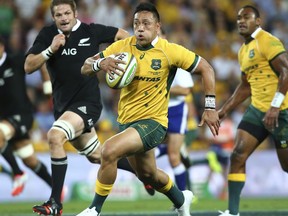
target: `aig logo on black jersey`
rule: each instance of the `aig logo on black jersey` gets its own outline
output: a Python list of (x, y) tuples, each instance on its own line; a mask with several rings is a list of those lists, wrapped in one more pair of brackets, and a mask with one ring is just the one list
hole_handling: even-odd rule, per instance
[[(61, 54), (62, 55), (76, 55), (77, 53), (77, 49), (75, 48), (67, 48), (63, 50)], [(89, 46), (92, 44), (88, 42), (90, 40), (90, 36), (89, 38), (84, 38), (80, 39), (79, 44), (78, 42), (78, 46)]]
[(67, 49), (63, 49), (62, 53), (60, 54), (63, 55), (76, 55), (77, 53), (77, 49), (75, 48), (69, 48)]

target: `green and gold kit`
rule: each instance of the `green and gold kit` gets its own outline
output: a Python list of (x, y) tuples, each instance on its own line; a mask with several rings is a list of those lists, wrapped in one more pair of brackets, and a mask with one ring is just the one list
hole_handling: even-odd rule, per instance
[[(270, 63), (274, 58), (283, 53), (286, 52), (284, 47), (280, 40), (275, 37), (269, 33), (260, 28), (259, 28), (251, 35), (254, 39), (248, 43), (242, 45), (239, 51), (238, 56), (241, 71), (247, 76), (247, 79), (251, 87), (251, 104), (262, 112), (266, 112), (270, 108), (271, 102), (277, 89), (278, 83), (278, 78), (279, 74), (271, 68)], [(287, 109), (288, 105), (288, 99), (287, 95), (281, 106), (280, 110)]]
[(120, 99), (118, 105), (118, 122), (124, 124), (144, 119), (151, 119), (157, 121), (165, 127), (169, 124), (167, 119), (169, 94), (170, 87), (178, 67), (188, 71), (193, 71), (197, 66), (200, 61), (200, 57), (193, 52), (179, 45), (172, 43), (170, 43), (166, 40), (158, 37), (154, 39), (150, 46), (145, 48), (136, 45), (136, 39), (134, 35), (126, 39), (118, 41), (114, 43), (101, 53), (101, 57), (106, 57), (112, 54), (116, 54), (122, 52), (130, 52), (136, 57), (138, 65), (134, 79), (128, 86), (121, 89)]

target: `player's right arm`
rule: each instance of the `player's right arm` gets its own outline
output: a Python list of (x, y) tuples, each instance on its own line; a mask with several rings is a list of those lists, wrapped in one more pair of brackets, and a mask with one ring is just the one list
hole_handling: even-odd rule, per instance
[(231, 96), (218, 111), (219, 117), (221, 119), (222, 119), (227, 116), (226, 115), (249, 97), (251, 96), (251, 89), (250, 85), (247, 80), (246, 75), (243, 73), (242, 72), (241, 80), (234, 92)]
[(115, 39), (113, 40), (117, 41), (123, 39), (124, 39), (130, 36), (129, 32), (123, 29), (119, 28), (115, 36)]
[(25, 72), (29, 74), (41, 68), (44, 63), (56, 52), (57, 52), (60, 47), (65, 45), (65, 35), (63, 34), (59, 34), (54, 37), (52, 42), (51, 45), (44, 50), (38, 54), (30, 54), (26, 57), (24, 65), (24, 68)]

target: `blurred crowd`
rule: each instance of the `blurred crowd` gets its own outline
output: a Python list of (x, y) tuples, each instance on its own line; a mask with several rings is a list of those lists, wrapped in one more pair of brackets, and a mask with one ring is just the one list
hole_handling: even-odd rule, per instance
[[(288, 0), (170, 0), (151, 0), (158, 8), (161, 18), (162, 25), (167, 34), (168, 40), (182, 45), (204, 57), (211, 63), (215, 70), (217, 83), (217, 102), (219, 107), (230, 96), (237, 85), (241, 74), (237, 59), (237, 53), (242, 43), (242, 38), (238, 35), (236, 26), (237, 12), (239, 8), (247, 4), (252, 4), (259, 9), (262, 21), (262, 28), (277, 36), (288, 49), (288, 26), (285, 21), (288, 20)], [(6, 39), (8, 51), (21, 60), (25, 57), (25, 53), (32, 44), (40, 29), (52, 22), (50, 12), (50, 0), (0, 0), (0, 35)], [(133, 12), (135, 7), (142, 0), (75, 0), (78, 7), (78, 19), (87, 23), (94, 22), (124, 28), (132, 34)], [(35, 125), (32, 134), (37, 150), (46, 150), (49, 148), (45, 144), (46, 134), (53, 122), (52, 103), (51, 97), (43, 94), (40, 73), (35, 73), (26, 76), (27, 90), (35, 108)], [(110, 89), (105, 83), (104, 75), (100, 73), (99, 78), (101, 83), (102, 97), (104, 107), (100, 121), (96, 124), (100, 141), (104, 140), (114, 134), (117, 130), (116, 120), (117, 116), (116, 108), (119, 91)], [(195, 111), (191, 117), (197, 122), (203, 107), (203, 96), (200, 81), (197, 76), (192, 76), (195, 83), (192, 93), (193, 99), (189, 101), (195, 105)], [(205, 132), (201, 130), (195, 138), (195, 144), (188, 143), (191, 149), (203, 149), (208, 147), (207, 139), (205, 139)], [(228, 116), (232, 120), (232, 124), (235, 129), (246, 107), (245, 103)], [(269, 142), (266, 147), (270, 147)]]

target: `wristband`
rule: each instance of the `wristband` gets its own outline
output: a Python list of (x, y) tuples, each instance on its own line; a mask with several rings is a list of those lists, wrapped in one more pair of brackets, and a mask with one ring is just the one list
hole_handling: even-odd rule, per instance
[(53, 52), (50, 46), (49, 47), (41, 52), (41, 53), (45, 60), (48, 60), (51, 56), (52, 58)]
[(52, 94), (52, 84), (50, 80), (46, 80), (48, 81), (44, 81), (42, 86), (43, 88), (43, 93), (46, 95)]
[(285, 95), (280, 92), (276, 92), (272, 101), (271, 104), (272, 107), (280, 108), (280, 105), (281, 107), (283, 100), (284, 102), (285, 96)]
[(215, 110), (216, 108), (216, 104), (215, 95), (206, 95), (205, 98), (205, 107), (206, 111), (208, 108), (208, 110), (210, 109)]
[(100, 65), (100, 63), (106, 58), (99, 58), (101, 59), (97, 59), (92, 65), (92, 70), (95, 72), (97, 72), (101, 70)]

